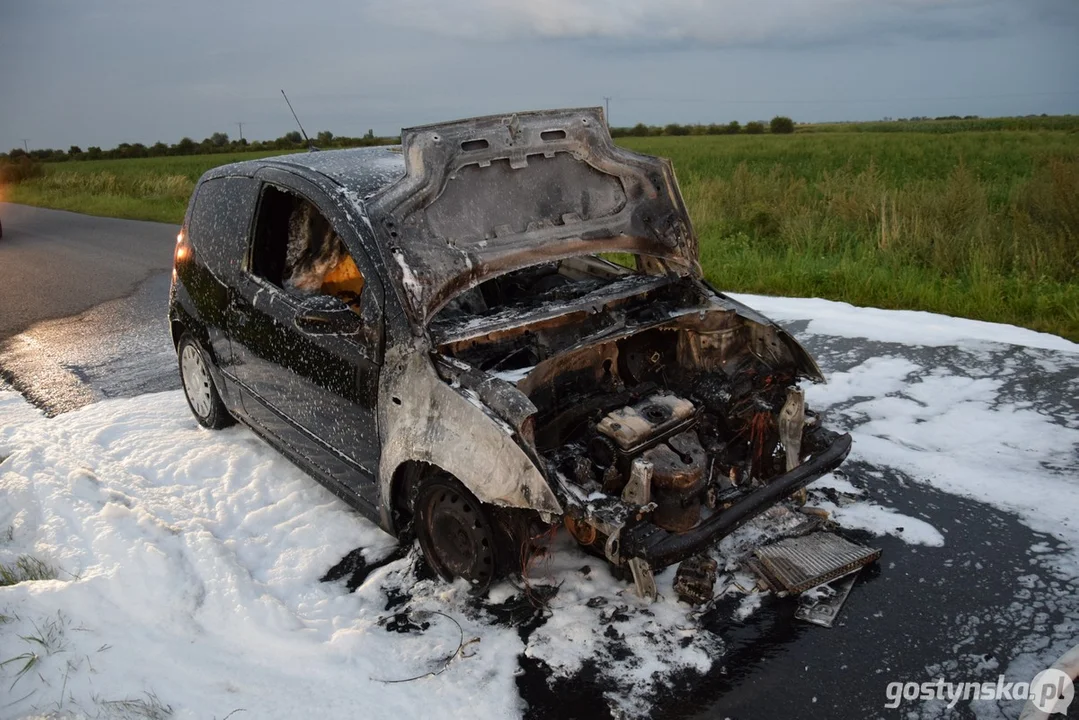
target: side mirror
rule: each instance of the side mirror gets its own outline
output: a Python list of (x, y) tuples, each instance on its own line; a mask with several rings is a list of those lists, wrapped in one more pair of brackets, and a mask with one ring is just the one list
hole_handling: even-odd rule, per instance
[(294, 319), (296, 327), (303, 332), (315, 335), (335, 334), (346, 335), (354, 335), (363, 328), (363, 320), (348, 305), (338, 298), (327, 295), (317, 295), (303, 301), (298, 309)]

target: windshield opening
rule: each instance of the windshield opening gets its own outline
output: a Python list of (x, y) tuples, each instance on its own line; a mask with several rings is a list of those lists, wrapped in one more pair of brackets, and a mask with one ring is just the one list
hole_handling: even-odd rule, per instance
[(680, 308), (697, 306), (701, 301), (700, 288), (692, 278), (672, 276), (655, 257), (626, 255), (616, 259), (642, 266), (639, 271), (595, 255), (583, 256), (532, 266), (494, 278), (458, 295), (436, 315), (429, 327), (438, 351), (487, 371), (508, 371), (529, 367), (585, 338), (623, 325), (659, 322)]
[(624, 253), (602, 256), (594, 255), (567, 259), (528, 267), (493, 278), (456, 296), (435, 317), (432, 324), (439, 325), (466, 319), (487, 317), (511, 311), (523, 311), (553, 303), (569, 303), (630, 276), (642, 274), (638, 269), (638, 256)]

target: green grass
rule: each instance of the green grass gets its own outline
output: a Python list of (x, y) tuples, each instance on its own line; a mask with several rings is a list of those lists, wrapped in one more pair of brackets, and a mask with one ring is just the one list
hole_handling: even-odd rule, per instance
[(28, 581), (50, 580), (57, 578), (57, 569), (38, 559), (28, 555), (22, 555), (9, 565), (0, 564), (0, 587), (9, 586)]
[(166, 720), (174, 715), (172, 707), (162, 702), (153, 691), (143, 692), (144, 698), (137, 697), (114, 700), (98, 700), (98, 704), (105, 712), (106, 717), (122, 720)]
[(45, 176), (0, 189), (0, 200), (102, 216), (176, 223), (181, 223), (190, 196), (199, 177), (209, 169), (228, 163), (283, 154), (281, 151), (109, 160), (84, 161), (44, 164)]
[(702, 264), (709, 279), (724, 289), (780, 295), (815, 296), (880, 307), (918, 309), (1025, 326), (1079, 340), (1079, 135), (1061, 131), (945, 133), (830, 133), (784, 136), (733, 136), (627, 138), (622, 142), (633, 149), (672, 158), (701, 243)]
[[(620, 145), (672, 159), (701, 243), (702, 264), (709, 279), (726, 290), (827, 298), (880, 307), (917, 309), (1019, 325), (1051, 332), (1079, 341), (1079, 117), (933, 121), (800, 126), (794, 135), (642, 137), (619, 138)], [(222, 163), (264, 155), (246, 154), (46, 164), (46, 175), (8, 188), (7, 200), (103, 215), (180, 222), (194, 181), (204, 170)]]

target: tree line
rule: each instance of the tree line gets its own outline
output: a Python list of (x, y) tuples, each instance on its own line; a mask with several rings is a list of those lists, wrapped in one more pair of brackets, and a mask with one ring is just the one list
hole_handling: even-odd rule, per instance
[[(33, 161), (52, 162), (80, 160), (119, 159), (245, 152), (301, 149), (307, 146), (300, 131), (293, 131), (273, 140), (254, 141), (246, 139), (232, 140), (227, 133), (217, 132), (199, 142), (187, 136), (171, 146), (161, 141), (148, 146), (141, 143), (121, 143), (111, 150), (91, 145), (84, 150), (80, 146), (72, 145), (66, 151), (62, 149), (35, 149), (27, 151), (22, 148), (16, 148), (6, 153), (0, 153), (0, 158), (17, 161), (25, 157)], [(398, 144), (400, 137), (377, 137), (371, 129), (361, 137), (336, 136), (330, 131), (319, 132), (310, 142), (318, 148), (340, 148)]]
[(665, 136), (706, 135), (756, 134), (768, 132), (775, 134), (787, 134), (795, 132), (795, 125), (791, 118), (783, 116), (776, 116), (767, 124), (762, 121), (754, 121), (741, 125), (737, 120), (724, 124), (680, 124), (674, 123), (663, 126), (652, 126), (641, 123), (631, 127), (612, 127), (610, 131), (613, 137), (642, 137)]

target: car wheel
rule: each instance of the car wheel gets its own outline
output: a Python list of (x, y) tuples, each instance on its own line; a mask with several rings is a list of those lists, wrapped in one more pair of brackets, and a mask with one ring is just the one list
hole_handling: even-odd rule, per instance
[(205, 357), (199, 346), (189, 334), (183, 334), (177, 348), (181, 381), (188, 404), (197, 421), (206, 428), (220, 429), (236, 423), (224, 405), (216, 389)]
[(485, 591), (496, 576), (498, 570), (495, 526), (481, 503), (462, 485), (451, 476), (443, 474), (427, 479), (418, 490), (414, 507), (414, 526), (422, 551), (429, 566), (444, 579), (464, 578), (470, 582), (477, 593)]

